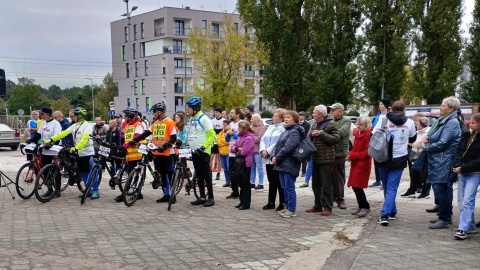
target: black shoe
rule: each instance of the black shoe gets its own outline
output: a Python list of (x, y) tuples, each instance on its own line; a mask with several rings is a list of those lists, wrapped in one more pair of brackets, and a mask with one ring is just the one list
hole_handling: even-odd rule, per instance
[[(120, 195), (116, 197), (115, 196), (114, 201), (118, 203), (119, 202), (123, 202), (124, 201), (123, 196), (124, 195)], [(143, 199), (143, 196), (142, 197)]]
[(264, 189), (264, 186), (262, 185), (258, 185), (255, 187), (255, 191), (256, 190)]
[(480, 228), (480, 222), (477, 222), (476, 225), (477, 228)]
[(389, 217), (387, 216), (383, 217), (381, 217), (377, 222), (377, 224), (381, 224), (383, 226), (388, 226), (389, 222)]
[(197, 199), (196, 201), (192, 201), (191, 204), (194, 205), (203, 205), (207, 202), (206, 201), (201, 199)]
[(204, 204), (203, 206), (206, 207), (210, 207), (214, 205), (215, 203), (213, 199), (208, 199)]
[(230, 187), (231, 186), (230, 183), (226, 183), (221, 187)]
[(232, 199), (239, 198), (239, 195), (237, 194), (232, 193), (225, 198), (227, 199)]
[(264, 210), (275, 209), (275, 204), (271, 203), (266, 204), (268, 205), (263, 206), (262, 210), (263, 209)]
[(215, 180), (220, 180), (220, 173), (217, 173), (216, 176)]
[(142, 200), (143, 198), (143, 194), (140, 193), (138, 196), (137, 200)]
[(276, 211), (280, 211), (284, 209), (285, 209), (285, 204), (281, 204), (274, 210)]
[(240, 206), (238, 209), (241, 210), (246, 210), (250, 208), (248, 207)]
[(61, 195), (60, 191), (55, 191), (53, 196), (54, 198), (58, 198), (62, 196)]
[(239, 204), (235, 206), (235, 208), (239, 208), (243, 205)]
[(416, 193), (422, 193), (422, 188), (417, 188)]
[(251, 188), (255, 188), (255, 184), (251, 184), (250, 186)]
[(407, 196), (415, 195), (415, 191), (408, 190), (403, 194), (402, 193), (401, 197), (409, 197)]
[(170, 195), (166, 195), (161, 198), (155, 201), (158, 203), (160, 203), (169, 202), (170, 198)]
[(423, 193), (419, 195), (418, 198), (419, 199), (428, 198), (429, 197), (429, 193), (425, 193), (427, 194)]

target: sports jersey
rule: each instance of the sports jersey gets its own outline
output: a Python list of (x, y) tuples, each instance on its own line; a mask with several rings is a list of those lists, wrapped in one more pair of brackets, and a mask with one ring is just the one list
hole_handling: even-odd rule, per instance
[(414, 123), (411, 119), (407, 119), (407, 121), (403, 124), (398, 126), (394, 124), (389, 120), (387, 124), (393, 136), (393, 149), (392, 156), (393, 158), (400, 157), (404, 156), (408, 154), (408, 148), (407, 150), (409, 139), (410, 137), (414, 137), (416, 135), (416, 131)]
[(210, 118), (205, 115), (202, 111), (198, 111), (189, 121), (188, 126), (188, 134), (187, 136), (189, 145), (192, 151), (196, 150), (203, 146), (205, 148), (205, 152), (209, 154), (211, 153), (211, 147), (215, 140), (216, 135)]
[(220, 119), (214, 118), (210, 121), (212, 122), (213, 128), (216, 134), (218, 135), (223, 129), (223, 121), (226, 119), (222, 118), (218, 118)]
[[(177, 130), (175, 121), (168, 117), (166, 117), (160, 120), (158, 119), (151, 125), (152, 139), (152, 143), (156, 145), (157, 147), (162, 145), (170, 141), (172, 135), (177, 135)], [(172, 152), (171, 153), (172, 148), (164, 150), (162, 153), (157, 151), (151, 153), (154, 155), (160, 155), (169, 156)]]
[(81, 157), (90, 156), (94, 155), (94, 151), (93, 142), (90, 137), (92, 133), (93, 129), (92, 125), (84, 120), (72, 125), (67, 129), (51, 137), (51, 141), (57, 141), (71, 134), (75, 148), (78, 150), (78, 155)]
[[(39, 127), (37, 131), (41, 136), (41, 140), (44, 141), (51, 138), (52, 137), (56, 134), (60, 133), (62, 130), (60, 123), (54, 119), (53, 119), (49, 121), (43, 121), (41, 126)], [(42, 154), (52, 156), (56, 154), (56, 152), (51, 150), (43, 149)]]

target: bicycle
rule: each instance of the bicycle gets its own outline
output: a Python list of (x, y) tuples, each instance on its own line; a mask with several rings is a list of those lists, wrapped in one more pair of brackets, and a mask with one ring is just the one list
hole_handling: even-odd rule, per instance
[(34, 143), (26, 144), (28, 143), (20, 143), (20, 150), (23, 155), (26, 155), (25, 152), (33, 155), (32, 159), (26, 163), (21, 166), (18, 171), (16, 177), (16, 190), (18, 195), (23, 199), (28, 199), (32, 197), (34, 193), (33, 187), (37, 173), (41, 170), (41, 157), (39, 153), (39, 146)]
[(55, 192), (50, 192), (55, 185), (55, 179), (58, 177), (68, 178), (69, 179), (61, 182), (66, 182), (66, 185), (62, 184), (60, 190), (64, 189), (70, 185), (71, 186), (76, 184), (79, 191), (84, 192), (85, 188), (82, 178), (78, 171), (76, 164), (76, 160), (77, 154), (70, 154), (70, 148), (65, 148), (61, 146), (49, 144), (50, 149), (57, 152), (57, 154), (54, 158), (52, 163), (45, 165), (37, 174), (35, 179), (34, 188), (35, 197), (41, 202), (44, 203), (50, 201), (53, 197)]
[(172, 204), (176, 202), (176, 197), (181, 190), (186, 178), (187, 182), (185, 189), (187, 193), (184, 195), (190, 195), (190, 190), (193, 189), (195, 197), (198, 199), (200, 198), (199, 193), (197, 190), (197, 180), (195, 172), (193, 175), (190, 169), (186, 167), (186, 163), (181, 160), (191, 158), (191, 149), (179, 149), (179, 159), (175, 163), (173, 175), (173, 180), (171, 185), (170, 198), (168, 206), (168, 211), (170, 211)]

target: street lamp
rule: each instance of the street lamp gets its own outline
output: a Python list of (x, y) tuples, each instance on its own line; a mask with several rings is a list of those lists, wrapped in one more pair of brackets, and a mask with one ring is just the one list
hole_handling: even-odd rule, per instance
[(134, 89), (133, 80), (133, 74), (130, 70), (132, 68), (133, 50), (133, 46), (131, 42), (131, 35), (130, 26), (131, 24), (130, 19), (131, 13), (137, 9), (139, 7), (135, 6), (133, 6), (130, 11), (128, 5), (129, 0), (123, 0), (126, 4), (126, 11), (128, 11), (120, 16), (122, 16), (127, 17), (128, 25), (128, 39), (127, 44), (129, 48), (129, 50), (131, 54), (129, 60), (129, 75), (130, 79), (131, 91), (131, 99), (130, 97), (131, 102), (133, 101), (133, 97), (134, 93), (133, 94)]
[(92, 101), (92, 121), (95, 121), (95, 111), (94, 96), (93, 79), (89, 78), (84, 78), (91, 81), (91, 85)]

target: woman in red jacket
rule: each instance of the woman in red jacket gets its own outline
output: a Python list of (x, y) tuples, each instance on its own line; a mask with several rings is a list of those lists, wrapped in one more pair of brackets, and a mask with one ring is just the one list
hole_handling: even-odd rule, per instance
[(366, 116), (362, 116), (357, 119), (356, 124), (356, 128), (354, 131), (354, 142), (352, 150), (349, 153), (346, 159), (347, 161), (351, 162), (351, 168), (347, 186), (352, 187), (357, 199), (359, 207), (351, 214), (359, 217), (363, 217), (370, 212), (370, 207), (363, 189), (368, 187), (368, 183), (370, 175), (372, 160), (368, 153), (369, 140), (372, 130), (372, 124), (370, 118)]

